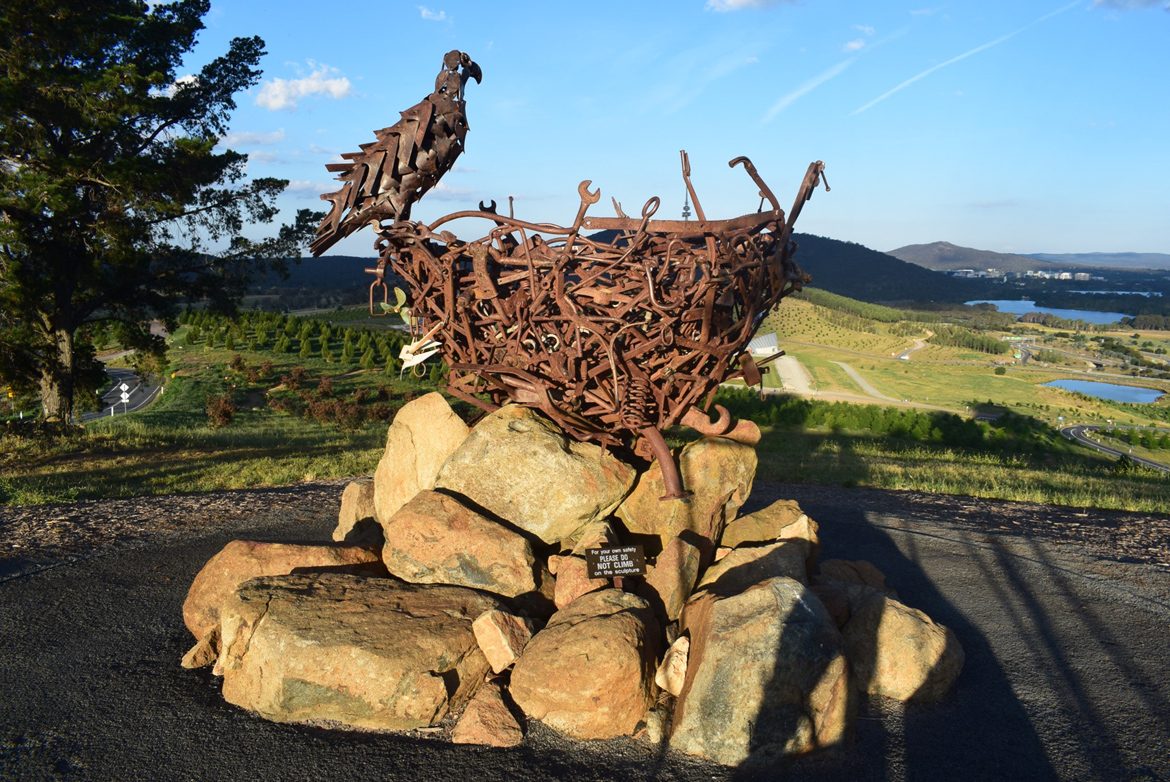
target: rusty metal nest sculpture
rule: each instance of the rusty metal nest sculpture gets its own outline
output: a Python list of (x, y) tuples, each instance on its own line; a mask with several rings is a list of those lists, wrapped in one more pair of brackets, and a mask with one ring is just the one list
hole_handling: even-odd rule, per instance
[[(618, 218), (588, 218), (587, 209), (601, 198), (587, 180), (580, 185), (581, 206), (572, 227), (532, 223), (495, 213), (495, 206), (450, 214), (429, 225), (401, 220), (379, 230), (380, 261), (370, 300), (389, 269), (406, 281), (411, 293), (415, 345), (435, 342), (450, 370), (448, 392), (489, 411), (508, 401), (538, 409), (575, 438), (610, 445), (622, 444), (624, 435), (641, 436), (635, 450), (660, 462), (669, 499), (687, 496), (661, 431), (681, 422), (709, 435), (727, 433), (730, 422), (724, 409), (715, 423), (706, 416), (715, 390), (724, 381), (741, 377), (750, 385), (760, 383), (760, 368), (745, 349), (761, 321), (778, 302), (810, 280), (791, 259), (797, 247), (790, 238), (796, 218), (824, 174), (821, 161), (810, 164), (788, 217), (747, 157), (735, 158), (729, 165), (742, 164), (759, 188), (762, 211), (725, 220), (707, 221), (690, 180), (688, 158), (683, 151), (683, 177), (696, 211), (697, 221), (653, 221), (660, 199), (650, 198), (637, 219), (618, 212)], [(481, 239), (465, 242), (441, 227), (459, 218), (478, 218), (495, 225)], [(604, 230), (610, 238), (603, 241), (581, 233)]]
[[(636, 438), (635, 450), (644, 457), (654, 456), (662, 467), (667, 499), (687, 496), (661, 431), (680, 422), (707, 434), (728, 434), (731, 420), (724, 409), (715, 423), (706, 416), (718, 384), (737, 377), (758, 385), (761, 371), (745, 348), (770, 308), (810, 279), (791, 260), (797, 246), (790, 239), (796, 218), (824, 174), (820, 160), (810, 165), (788, 216), (747, 158), (735, 158), (730, 166), (742, 164), (760, 190), (760, 211), (721, 221), (707, 221), (691, 182), (688, 157), (682, 152), (683, 177), (698, 221), (654, 221), (660, 199), (649, 199), (638, 218), (625, 216), (616, 200), (617, 218), (589, 218), (586, 211), (601, 198), (587, 180), (579, 185), (580, 207), (572, 227), (531, 223), (495, 213), (495, 205), (448, 215), (427, 226), (409, 219), (411, 205), (440, 180), (462, 152), (467, 131), (466, 88), (469, 80), (482, 81), (481, 69), (464, 51), (447, 52), (432, 92), (344, 162), (330, 165), (343, 187), (322, 197), (332, 204), (311, 247), (314, 256), (368, 224), (375, 231), (380, 259), (370, 291), (371, 315), (379, 285), (385, 310), (402, 309), (407, 297), (388, 305), (387, 269), (404, 278), (410, 290), (409, 324), (413, 341), (403, 352), (405, 363), (414, 365), (439, 352), (450, 369), (448, 392), (490, 411), (509, 400), (541, 411), (574, 437), (611, 446)], [(481, 239), (465, 242), (441, 227), (459, 218), (480, 218), (493, 226)]]

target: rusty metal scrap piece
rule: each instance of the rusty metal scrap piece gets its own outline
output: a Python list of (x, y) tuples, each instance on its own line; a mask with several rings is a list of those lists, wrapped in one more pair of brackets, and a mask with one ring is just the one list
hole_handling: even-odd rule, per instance
[[(791, 259), (797, 245), (790, 240), (796, 215), (823, 178), (823, 163), (811, 163), (787, 218), (747, 158), (736, 158), (731, 165), (743, 164), (771, 209), (722, 221), (707, 220), (689, 178), (689, 162), (683, 152), (684, 178), (699, 221), (652, 220), (659, 199), (649, 200), (638, 217), (588, 217), (587, 210), (601, 198), (587, 180), (579, 185), (580, 207), (572, 227), (531, 223), (485, 209), (449, 214), (428, 226), (402, 219), (379, 229), (380, 265), (403, 278), (410, 289), (415, 332), (431, 331), (450, 370), (449, 392), (489, 411), (508, 401), (539, 409), (575, 438), (614, 446), (642, 436), (638, 453), (652, 453), (662, 465), (668, 499), (686, 496), (661, 431), (681, 422), (709, 432), (728, 429), (729, 421), (710, 422), (695, 406), (708, 406), (719, 383), (741, 376), (758, 383), (759, 372), (745, 349), (763, 318), (783, 298), (810, 280)], [(439, 229), (450, 221), (478, 217), (492, 226), (482, 238), (467, 242)], [(596, 240), (582, 231), (616, 231), (613, 241)]]

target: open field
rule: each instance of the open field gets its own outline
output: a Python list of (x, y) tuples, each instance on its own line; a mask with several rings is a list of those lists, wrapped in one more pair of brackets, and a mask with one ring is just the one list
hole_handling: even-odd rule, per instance
[[(760, 332), (776, 329), (781, 348), (802, 362), (815, 379), (817, 395), (857, 397), (868, 396), (837, 362), (848, 364), (879, 393), (896, 400), (970, 413), (973, 401), (994, 404), (1056, 424), (1060, 422), (1103, 423), (1108, 420), (1137, 426), (1164, 423), (1170, 418), (1170, 396), (1153, 406), (1116, 403), (1041, 385), (1057, 378), (1072, 378), (1157, 388), (1170, 392), (1170, 382), (1111, 372), (1084, 372), (1088, 360), (1059, 354), (1060, 364), (1021, 363), (1008, 354), (991, 355), (969, 349), (927, 344), (904, 361), (897, 357), (930, 331), (923, 323), (884, 323), (836, 311), (798, 299), (788, 299), (765, 320)], [(1047, 342), (1081, 350), (1081, 345), (1056, 335), (1068, 333), (1035, 324), (1024, 324), (1042, 349)], [(1170, 340), (1170, 333), (1154, 332), (1140, 335), (1139, 345), (1149, 342), (1153, 350)], [(1132, 332), (1120, 331), (1103, 334), (1133, 345)], [(989, 332), (997, 336), (1008, 336), (1010, 331)]]
[[(256, 346), (256, 326), (235, 327), (237, 350), (224, 347), (227, 326), (206, 327), (219, 333), (212, 348), (205, 337), (189, 338), (190, 324), (173, 334), (165, 394), (145, 412), (92, 421), (83, 434), (48, 442), (7, 436), (0, 439), (0, 503), (23, 504), (115, 496), (140, 496), (288, 484), (305, 480), (370, 474), (382, 452), (387, 422), (409, 396), (433, 389), (433, 381), (358, 366), (358, 350), (340, 356), (345, 327), (352, 324), (355, 343), (365, 325), (378, 326), (369, 340), (401, 338), (385, 330), (392, 318), (369, 320), (356, 311), (298, 320), (283, 332), (292, 338), (282, 353)], [(1039, 385), (1054, 378), (1081, 375), (1059, 366), (995, 365), (1011, 358), (927, 343), (905, 360), (895, 358), (931, 332), (923, 324), (878, 322), (795, 299), (787, 301), (768, 321), (787, 330), (780, 346), (802, 363), (813, 379), (815, 398), (893, 404), (870, 396), (869, 388), (909, 409), (950, 411), (962, 417), (1010, 412), (1046, 424), (1045, 434), (1017, 448), (1011, 432), (987, 425), (979, 444), (964, 448), (923, 434), (908, 437), (822, 424), (773, 426), (764, 418), (760, 473), (762, 479), (914, 490), (1078, 506), (1166, 512), (1165, 478), (1137, 471), (1121, 474), (1111, 459), (1079, 449), (1051, 433), (1067, 423), (1166, 424), (1170, 406), (1115, 404)], [(209, 429), (208, 399), (227, 398), (238, 408), (227, 425)], [(318, 331), (326, 318), (333, 323), (330, 361), (322, 356)], [(270, 347), (282, 331), (269, 326), (266, 342)], [(1044, 333), (1036, 340), (1051, 339), (1073, 346), (1069, 340)], [(1118, 381), (1154, 385), (1158, 383), (1124, 376)], [(295, 366), (305, 377), (286, 385)], [(679, 444), (687, 435), (675, 432), (670, 439)], [(1095, 371), (1090, 379), (1115, 380)], [(1152, 458), (1164, 461), (1166, 452), (1154, 452)]]

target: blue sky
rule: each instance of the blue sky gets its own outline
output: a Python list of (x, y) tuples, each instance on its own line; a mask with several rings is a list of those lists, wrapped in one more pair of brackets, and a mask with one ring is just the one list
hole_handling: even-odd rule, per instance
[[(296, 0), (216, 0), (188, 66), (193, 69), (222, 52), (234, 36), (259, 35), (267, 43), (263, 82), (239, 97), (227, 145), (250, 154), (249, 173), (291, 180), (282, 207), (324, 209), (317, 195), (336, 189), (324, 165), (365, 142), (431, 91), (444, 52), (461, 48), (483, 68), (484, 83), (468, 85), (468, 145), (456, 168), (414, 208), (414, 218), (425, 220), (513, 195), (518, 218), (571, 224), (578, 207), (577, 184), (588, 178), (603, 196), (590, 214), (612, 215), (611, 195), (633, 215), (651, 195), (662, 197), (659, 217), (678, 218), (684, 199), (678, 151), (688, 149), (696, 188), (709, 218), (730, 217), (757, 209), (757, 191), (742, 170), (726, 166), (731, 158), (747, 154), (787, 208), (809, 162), (823, 159), (832, 193), (819, 191), (800, 217), (797, 229), (884, 250), (941, 240), (1001, 252), (1170, 252), (1170, 3), (1165, 0), (975, 0), (862, 3), (837, 0), (676, 0), (672, 2), (494, 3), (441, 0), (326, 4)], [(330, 254), (373, 255), (373, 235), (365, 230), (337, 244)]]

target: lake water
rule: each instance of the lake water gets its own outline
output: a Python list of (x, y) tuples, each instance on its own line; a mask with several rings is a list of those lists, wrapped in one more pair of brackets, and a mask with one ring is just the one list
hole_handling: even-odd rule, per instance
[(1120, 402), (1135, 403), (1151, 403), (1157, 400), (1164, 392), (1160, 390), (1122, 385), (1110, 383), (1069, 379), (1058, 379), (1042, 385), (1078, 392), (1091, 396)]
[(1117, 322), (1124, 317), (1134, 317), (1123, 313), (1118, 313), (1056, 308), (1037, 306), (1034, 301), (1022, 300), (972, 300), (964, 303), (970, 305), (987, 303), (995, 305), (1000, 312), (1022, 315), (1031, 312), (1043, 312), (1050, 313), (1058, 317), (1071, 320), (1079, 319), (1089, 323), (1098, 324), (1109, 324)]

